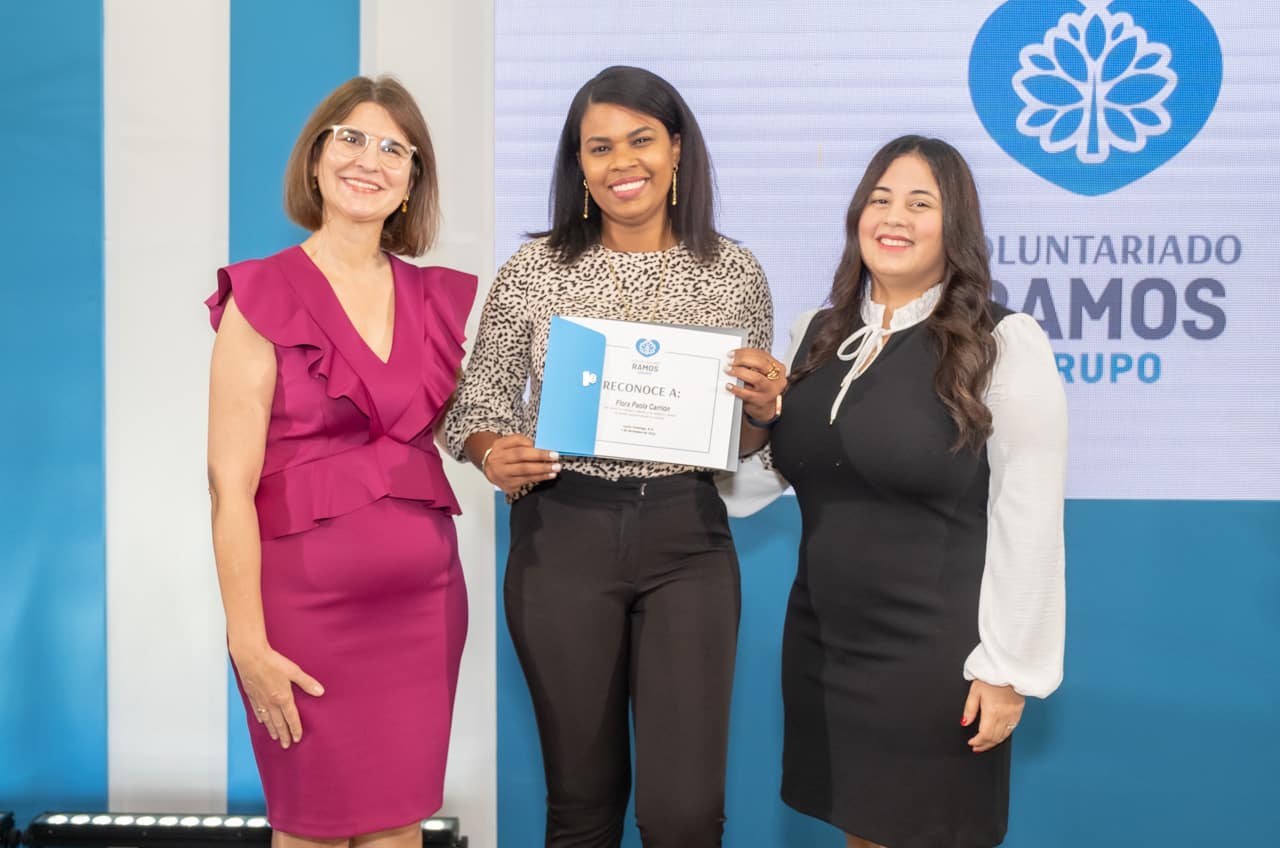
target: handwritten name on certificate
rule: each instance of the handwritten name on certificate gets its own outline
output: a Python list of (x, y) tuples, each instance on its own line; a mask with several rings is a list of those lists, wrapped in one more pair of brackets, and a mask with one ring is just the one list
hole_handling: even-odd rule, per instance
[(741, 402), (725, 389), (727, 351), (745, 344), (745, 330), (709, 328), (556, 316), (552, 320), (545, 365), (536, 446), (572, 454), (665, 462), (726, 469), (736, 469)]

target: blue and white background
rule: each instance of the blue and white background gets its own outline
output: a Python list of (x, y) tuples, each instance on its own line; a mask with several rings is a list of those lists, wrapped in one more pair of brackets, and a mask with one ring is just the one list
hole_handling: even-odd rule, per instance
[[(203, 462), (206, 366), (211, 337), (202, 305), (217, 265), (274, 251), (300, 238), (279, 212), (280, 174), (297, 128), (324, 92), (356, 72), (397, 72), (424, 105), (441, 164), (447, 230), (432, 260), (490, 277), (527, 231), (544, 225), (554, 143), (572, 92), (605, 64), (643, 64), (675, 82), (700, 118), (718, 172), (722, 231), (754, 250), (774, 287), (781, 352), (791, 317), (823, 300), (841, 247), (843, 211), (867, 160), (884, 141), (907, 131), (943, 136), (965, 153), (979, 180), (999, 297), (1039, 319), (1053, 339), (1071, 403), (1067, 681), (1051, 700), (1030, 705), (1017, 739), (1010, 845), (1280, 845), (1280, 727), (1280, 358), (1270, 340), (1280, 316), (1274, 285), (1280, 205), (1280, 33), (1277, 4), (1219, 0), (1025, 0), (773, 3), (765, 0), (413, 2), (409, 0), (45, 0), (0, 6), (0, 96), (10, 125), (6, 199), (0, 210), (6, 272), (0, 339), (9, 385), (0, 424), (0, 652), (0, 806), (26, 818), (42, 808), (245, 810), (261, 803), (238, 704), (230, 700), (208, 532)], [(466, 468), (451, 469), (467, 513), (460, 525), (473, 612), (445, 803), (478, 847), (540, 845), (544, 787), (527, 694), (500, 618), (495, 588), (505, 551), (505, 506)], [(800, 527), (791, 498), (734, 524), (743, 563), (744, 607), (734, 708), (726, 845), (839, 846), (838, 834), (786, 811), (777, 799), (779, 747), (778, 643)]]

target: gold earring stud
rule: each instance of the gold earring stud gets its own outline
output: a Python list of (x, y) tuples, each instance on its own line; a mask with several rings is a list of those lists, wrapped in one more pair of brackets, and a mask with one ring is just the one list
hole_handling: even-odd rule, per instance
[(584, 201), (582, 217), (585, 220), (589, 218), (589, 204), (590, 196), (588, 184), (585, 176), (583, 180), (584, 192)]

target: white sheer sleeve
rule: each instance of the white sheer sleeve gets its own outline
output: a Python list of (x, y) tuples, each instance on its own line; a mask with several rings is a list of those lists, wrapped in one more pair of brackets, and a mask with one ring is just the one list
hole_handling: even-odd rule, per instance
[(993, 417), (993, 432), (987, 444), (990, 472), (987, 545), (978, 612), (979, 642), (964, 664), (964, 677), (998, 685), (1012, 685), (1019, 694), (1044, 698), (1055, 690), (1062, 680), (1065, 633), (1065, 593), (1063, 523), (1067, 438), (1066, 399), (1048, 338), (1033, 317), (1018, 312), (1001, 320), (994, 332), (1000, 349), (986, 400)]
[[(789, 484), (773, 467), (770, 448), (767, 444), (762, 449), (743, 459), (736, 472), (724, 472), (717, 474), (716, 483), (729, 515), (735, 517), (748, 516), (766, 507), (787, 490)], [(819, 310), (815, 309), (802, 313), (791, 325), (789, 348), (784, 359), (789, 372), (794, 369), (798, 349), (808, 329), (810, 323)]]

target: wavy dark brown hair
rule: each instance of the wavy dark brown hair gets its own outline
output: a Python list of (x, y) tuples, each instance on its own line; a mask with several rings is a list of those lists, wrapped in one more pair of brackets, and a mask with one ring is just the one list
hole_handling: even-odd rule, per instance
[(910, 134), (889, 142), (875, 154), (855, 191), (846, 216), (846, 242), (828, 299), (832, 309), (820, 326), (805, 361), (790, 377), (795, 383), (835, 357), (841, 342), (861, 325), (861, 306), (869, 274), (860, 252), (858, 225), (871, 193), (892, 163), (901, 156), (918, 155), (928, 164), (939, 187), (943, 219), (942, 237), (945, 262), (942, 297), (926, 324), (940, 354), (933, 387), (956, 425), (957, 437), (951, 451), (980, 450), (992, 431), (992, 416), (983, 399), (996, 358), (989, 264), (977, 190), (971, 171), (959, 151), (943, 141)]

